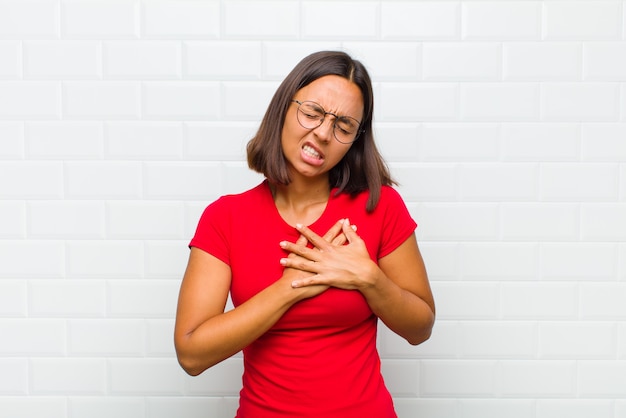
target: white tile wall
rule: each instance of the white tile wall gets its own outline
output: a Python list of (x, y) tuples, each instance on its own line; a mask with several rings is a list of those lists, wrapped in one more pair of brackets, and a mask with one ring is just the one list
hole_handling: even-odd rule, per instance
[(236, 409), (242, 363), (239, 355), (192, 379), (176, 363), (171, 336), (178, 288), (188, 254), (187, 243), (206, 204), (221, 195), (244, 189), (261, 180), (245, 164), (245, 149), (278, 83), (300, 58), (317, 49), (345, 49), (369, 67), (376, 92), (375, 128), (380, 147), (419, 226), (417, 232), (438, 306), (438, 320), (431, 340), (413, 348), (381, 325), (379, 343), (385, 377), (401, 418), (626, 418), (626, 1), (353, 0), (349, 1), (155, 0), (0, 0), (0, 418), (101, 418), (232, 417)]

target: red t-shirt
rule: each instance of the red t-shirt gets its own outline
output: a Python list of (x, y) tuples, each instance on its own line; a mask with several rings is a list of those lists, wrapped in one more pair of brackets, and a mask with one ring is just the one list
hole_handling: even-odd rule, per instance
[[(269, 418), (288, 417), (343, 418), (360, 417), (387, 418), (396, 417), (392, 400), (380, 372), (380, 360), (376, 347), (377, 318), (359, 292), (331, 288), (316, 297), (302, 301), (291, 307), (268, 332), (244, 349), (244, 375), (237, 418)], [(206, 251), (230, 266), (232, 272), (231, 295), (235, 308), (281, 277), (283, 268), (278, 261), (287, 254), (278, 246), (281, 240), (296, 241), (300, 234), (283, 220), (274, 203), (268, 183), (264, 181), (256, 187), (241, 194), (223, 196), (205, 209), (190, 245)], [(416, 226), (399, 194), (393, 188), (384, 186), (379, 204), (371, 214), (365, 211), (368, 192), (364, 192), (353, 198), (346, 194), (335, 195), (333, 189), (323, 215), (309, 227), (322, 236), (338, 219), (349, 218), (366, 244), (370, 257), (376, 261), (390, 253), (411, 236)]]

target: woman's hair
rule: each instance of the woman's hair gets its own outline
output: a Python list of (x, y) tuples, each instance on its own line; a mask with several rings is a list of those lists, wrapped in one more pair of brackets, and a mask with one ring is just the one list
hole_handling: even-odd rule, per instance
[(347, 153), (339, 163), (329, 171), (330, 186), (338, 188), (337, 194), (344, 192), (354, 195), (369, 189), (369, 194), (366, 209), (369, 213), (374, 210), (380, 198), (381, 186), (397, 184), (390, 176), (389, 170), (375, 144), (372, 129), (373, 107), (373, 92), (370, 78), (366, 69), (361, 62), (353, 59), (346, 53), (338, 51), (322, 51), (311, 54), (300, 61), (281, 83), (274, 95), (263, 118), (256, 134), (247, 144), (247, 159), (250, 168), (265, 175), (270, 182), (286, 185), (291, 181), (281, 143), (282, 131), (288, 107), (297, 91), (319, 78), (329, 75), (335, 75), (343, 77), (357, 85), (361, 92), (363, 100), (364, 112), (359, 134)]

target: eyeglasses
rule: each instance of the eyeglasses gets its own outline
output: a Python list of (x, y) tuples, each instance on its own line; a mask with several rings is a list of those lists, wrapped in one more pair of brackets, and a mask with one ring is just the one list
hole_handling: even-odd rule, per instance
[(343, 144), (351, 144), (357, 139), (359, 134), (364, 131), (360, 129), (360, 122), (354, 118), (347, 116), (339, 116), (331, 112), (326, 112), (320, 104), (312, 101), (305, 101), (291, 100), (298, 105), (297, 114), (297, 120), (302, 127), (312, 130), (320, 126), (324, 122), (326, 115), (331, 115), (335, 117), (333, 124), (333, 133), (337, 141)]

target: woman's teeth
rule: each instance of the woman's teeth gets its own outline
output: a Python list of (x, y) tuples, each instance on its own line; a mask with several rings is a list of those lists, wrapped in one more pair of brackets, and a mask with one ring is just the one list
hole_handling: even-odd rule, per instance
[(313, 148), (307, 145), (306, 144), (303, 148), (304, 153), (311, 157), (318, 159), (321, 159), (321, 155)]

